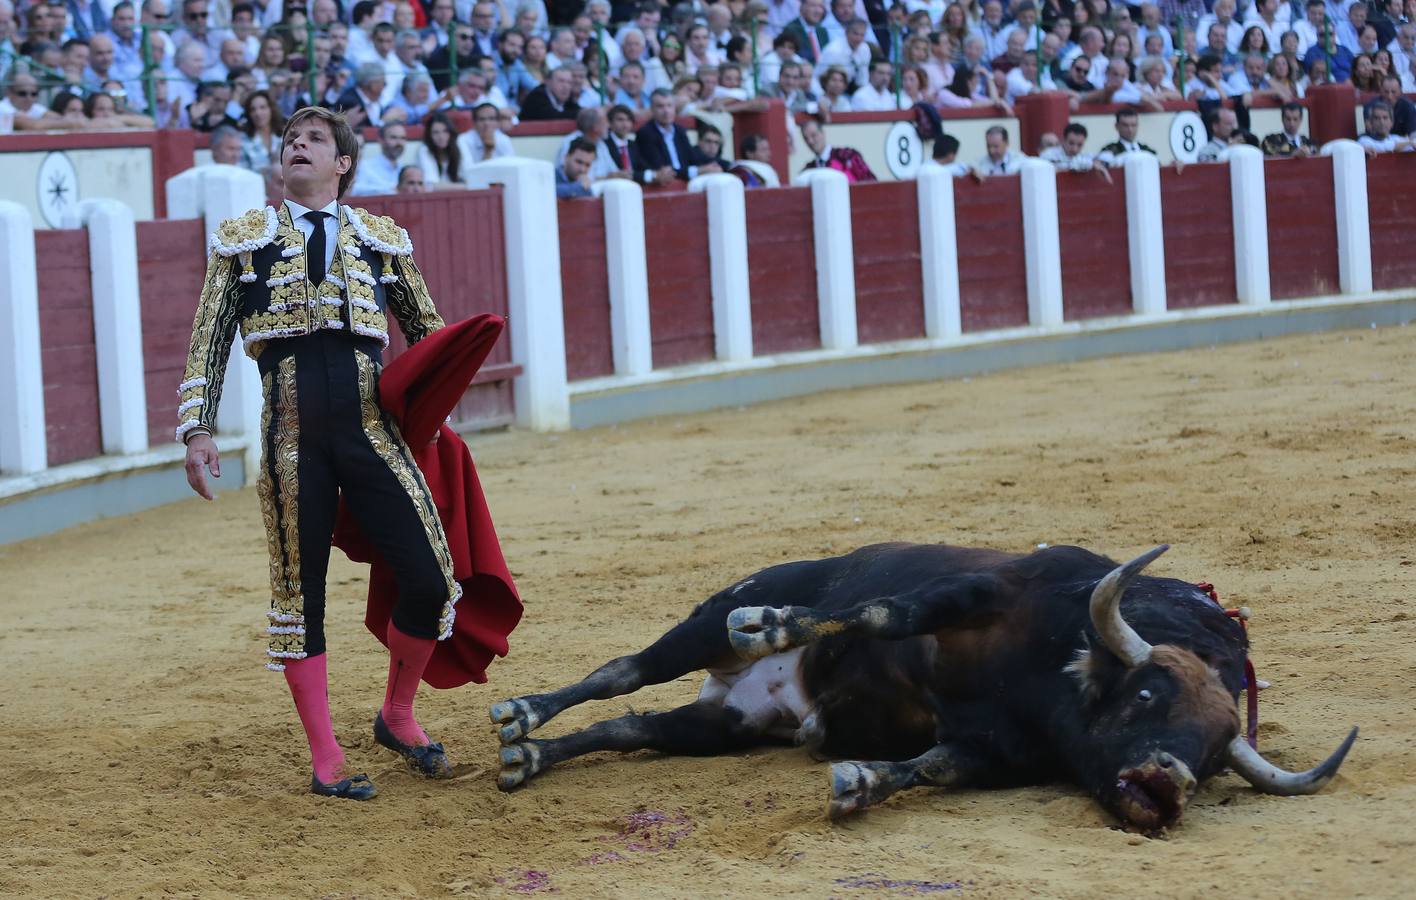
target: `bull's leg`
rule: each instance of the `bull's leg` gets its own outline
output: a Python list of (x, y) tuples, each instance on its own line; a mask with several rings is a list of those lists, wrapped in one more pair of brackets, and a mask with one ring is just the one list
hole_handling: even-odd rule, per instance
[(977, 754), (951, 744), (940, 744), (919, 757), (901, 762), (883, 762), (847, 761), (834, 763), (831, 767), (831, 797), (828, 808), (829, 818), (836, 819), (879, 803), (898, 791), (919, 786), (949, 787), (976, 780), (989, 769), (989, 763)]
[(668, 754), (699, 756), (716, 755), (750, 748), (769, 741), (763, 729), (748, 725), (739, 711), (711, 702), (696, 702), (665, 713), (631, 714), (601, 722), (564, 737), (552, 739), (530, 739), (500, 749), (502, 768), (498, 778), (498, 788), (508, 792), (550, 766), (589, 753), (609, 750), (624, 752), (649, 749)]
[(715, 598), (702, 606), (689, 618), (675, 626), (645, 650), (610, 661), (576, 684), (549, 693), (518, 697), (494, 704), (490, 710), (491, 722), (502, 725), (498, 733), (502, 744), (511, 744), (569, 708), (591, 700), (603, 700), (631, 693), (647, 685), (665, 683), (691, 672), (717, 665), (729, 667), (737, 663), (724, 626), (725, 617), (732, 604), (724, 599)]
[(851, 633), (886, 639), (899, 639), (939, 631), (992, 606), (1000, 594), (995, 578), (984, 575), (943, 576), (904, 594), (875, 598), (837, 612), (829, 612), (806, 607), (742, 607), (732, 611), (727, 618), (730, 642), (735, 652), (744, 659), (755, 659), (803, 645), (834, 634)]

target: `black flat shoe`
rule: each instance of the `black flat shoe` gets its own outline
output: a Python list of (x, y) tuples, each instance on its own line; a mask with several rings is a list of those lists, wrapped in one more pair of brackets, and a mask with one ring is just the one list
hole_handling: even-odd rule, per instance
[(354, 800), (365, 800), (373, 798), (377, 793), (376, 787), (365, 774), (357, 774), (330, 784), (322, 783), (312, 775), (311, 792), (317, 795), (335, 797)]
[(376, 718), (373, 729), (376, 742), (381, 745), (400, 754), (417, 771), (430, 778), (449, 778), (452, 774), (452, 766), (441, 743), (431, 743), (419, 746), (411, 746), (403, 743), (392, 733), (384, 722), (380, 711)]

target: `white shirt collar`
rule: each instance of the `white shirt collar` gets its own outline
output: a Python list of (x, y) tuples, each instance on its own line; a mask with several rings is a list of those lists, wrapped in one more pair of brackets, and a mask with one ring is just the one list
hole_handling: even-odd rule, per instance
[[(288, 198), (284, 201), (290, 212), (293, 221), (297, 221), (302, 218), (305, 214), (312, 210)], [(337, 218), (338, 214), (338, 201), (336, 200), (327, 205), (320, 211)]]

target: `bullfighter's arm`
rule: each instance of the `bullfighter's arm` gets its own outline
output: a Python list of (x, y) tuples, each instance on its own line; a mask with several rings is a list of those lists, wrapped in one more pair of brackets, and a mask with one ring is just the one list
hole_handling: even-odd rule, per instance
[(239, 305), (234, 289), (238, 282), (233, 276), (236, 260), (213, 249), (210, 253), (203, 290), (197, 307), (183, 380), (178, 387), (179, 398), (177, 440), (185, 442), (194, 434), (213, 433), (229, 355), (238, 324)]

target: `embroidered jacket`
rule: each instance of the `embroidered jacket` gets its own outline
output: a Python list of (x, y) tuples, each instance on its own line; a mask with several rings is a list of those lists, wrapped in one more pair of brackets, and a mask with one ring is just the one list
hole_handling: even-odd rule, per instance
[(224, 221), (210, 237), (205, 284), (196, 313), (188, 357), (179, 395), (177, 441), (195, 429), (213, 431), (230, 349), (239, 325), (246, 354), (258, 360), (269, 341), (308, 335), (320, 330), (340, 330), (388, 342), (387, 312), (393, 313), (410, 346), (443, 325), (412, 256), (413, 248), (407, 232), (389, 218), (341, 205), (337, 245), (324, 281), (314, 290), (306, 279), (305, 238), (294, 224), (284, 203), (278, 208), (267, 207)]

